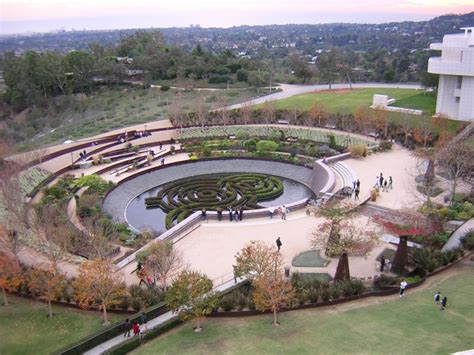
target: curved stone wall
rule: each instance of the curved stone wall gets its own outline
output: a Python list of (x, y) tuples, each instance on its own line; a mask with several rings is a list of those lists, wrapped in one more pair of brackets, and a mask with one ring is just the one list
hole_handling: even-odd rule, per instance
[[(313, 169), (286, 163), (273, 161), (246, 159), (217, 159), (219, 160), (196, 161), (188, 162), (173, 166), (158, 169), (151, 172), (140, 175), (119, 185), (108, 194), (104, 201), (103, 206), (104, 211), (113, 217), (113, 219), (119, 222), (126, 222), (124, 213), (129, 202), (138, 195), (159, 185), (165, 184), (178, 179), (208, 174), (225, 173), (260, 173), (273, 175), (297, 181), (307, 186), (316, 194), (327, 184), (327, 172), (316, 163)], [(316, 183), (315, 179), (322, 179)]]

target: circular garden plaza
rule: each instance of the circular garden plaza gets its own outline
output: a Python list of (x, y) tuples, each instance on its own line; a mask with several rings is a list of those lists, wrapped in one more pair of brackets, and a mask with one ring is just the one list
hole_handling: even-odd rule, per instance
[[(418, 146), (412, 145), (413, 135), (388, 128), (368, 132), (363, 129), (342, 130), (338, 124), (313, 127), (285, 122), (258, 124), (200, 125), (164, 120), (113, 131), (94, 137), (14, 156), (2, 161), (2, 249), (0, 278), (6, 302), (14, 294), (40, 299), (49, 304), (49, 317), (53, 306), (100, 310), (105, 322), (118, 320), (92, 335), (62, 349), (60, 353), (125, 353), (187, 319), (200, 332), (203, 317), (241, 317), (267, 312), (268, 322), (285, 328), (285, 321), (277, 318), (277, 311), (307, 312), (309, 308), (348, 302), (357, 305), (382, 296), (399, 295), (406, 281), (408, 294), (417, 288), (423, 289), (431, 279), (449, 273), (453, 265), (469, 264), (474, 243), (471, 175), (472, 151), (455, 150), (461, 145), (456, 139), (434, 154), (438, 137), (431, 136)], [(133, 338), (136, 322), (141, 328), (141, 333)], [(131, 337), (123, 336), (131, 329)]]

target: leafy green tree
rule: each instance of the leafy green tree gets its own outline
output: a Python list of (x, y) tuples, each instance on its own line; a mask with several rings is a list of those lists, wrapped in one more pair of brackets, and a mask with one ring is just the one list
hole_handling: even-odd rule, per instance
[(80, 51), (73, 51), (75, 52), (68, 53), (64, 59), (68, 77), (70, 81), (73, 91), (83, 93), (87, 92), (92, 92), (92, 80), (94, 72), (95, 59), (92, 55), (86, 52)]
[(195, 331), (198, 332), (202, 331), (201, 324), (202, 318), (209, 314), (217, 307), (218, 301), (218, 297), (213, 291), (213, 283), (207, 276), (198, 272), (190, 271), (182, 271), (173, 282), (166, 296), (166, 301), (169, 307), (173, 312), (177, 312), (182, 319), (191, 319), (196, 320), (196, 326)]

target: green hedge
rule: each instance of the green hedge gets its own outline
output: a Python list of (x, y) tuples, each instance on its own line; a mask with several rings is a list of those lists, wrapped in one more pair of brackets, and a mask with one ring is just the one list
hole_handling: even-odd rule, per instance
[(171, 228), (175, 221), (179, 223), (194, 212), (204, 209), (211, 211), (215, 211), (219, 208), (225, 209), (229, 207), (234, 208), (255, 209), (262, 208), (257, 202), (276, 198), (281, 195), (284, 187), (282, 181), (276, 177), (262, 174), (239, 174), (221, 177), (199, 178), (192, 180), (188, 179), (174, 182), (166, 185), (159, 191), (156, 197), (150, 197), (145, 199), (146, 208), (160, 208), (166, 212), (165, 224), (167, 229)]

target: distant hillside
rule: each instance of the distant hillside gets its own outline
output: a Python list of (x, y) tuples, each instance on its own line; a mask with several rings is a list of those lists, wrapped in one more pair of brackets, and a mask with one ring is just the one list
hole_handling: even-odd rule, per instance
[[(332, 46), (345, 47), (355, 50), (365, 51), (374, 46), (386, 49), (424, 49), (434, 40), (440, 40), (444, 34), (458, 32), (461, 27), (468, 26), (474, 26), (474, 12), (465, 14), (459, 15), (444, 15), (428, 21), (414, 22), (410, 21), (379, 24), (320, 24), (245, 26), (241, 26), (224, 29), (220, 28), (202, 28), (198, 27), (178, 28), (166, 28), (160, 29), (164, 36), (167, 43), (178, 46), (187, 51), (192, 50), (199, 42), (205, 50), (221, 51), (227, 48), (253, 55), (267, 57), (272, 53), (278, 56), (285, 56), (289, 50), (297, 49), (306, 54), (313, 54), (315, 49), (321, 49)], [(104, 46), (111, 44), (115, 45), (121, 36), (133, 34), (138, 29), (126, 30), (90, 31), (81, 31), (0, 37), (0, 52), (9, 51), (21, 52), (30, 49), (41, 51), (52, 50), (66, 52), (75, 49), (87, 49), (89, 43), (96, 42)]]

